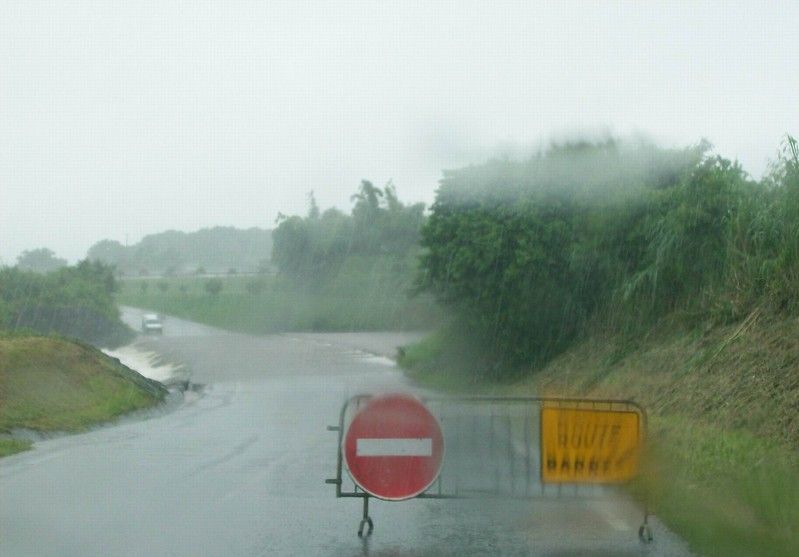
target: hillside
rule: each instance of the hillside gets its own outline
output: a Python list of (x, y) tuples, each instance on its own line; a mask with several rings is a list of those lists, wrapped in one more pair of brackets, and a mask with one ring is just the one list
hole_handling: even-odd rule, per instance
[(640, 339), (627, 340), (622, 337), (592, 337), (556, 359), (530, 379), (530, 384), (543, 393), (575, 392), (593, 396), (624, 396), (642, 402), (654, 416), (679, 414), (721, 428), (743, 428), (762, 438), (769, 438), (788, 446), (799, 447), (799, 342), (799, 320), (754, 312), (742, 322), (705, 331), (670, 330), (667, 324)]
[(650, 414), (649, 464), (635, 490), (640, 498), (648, 494), (655, 513), (677, 531), (684, 535), (700, 553), (708, 555), (799, 555), (799, 507), (799, 456), (796, 451), (799, 441), (799, 323), (796, 319), (770, 315), (756, 309), (742, 322), (709, 330), (687, 331), (665, 325), (633, 343), (622, 337), (593, 336), (555, 359), (539, 373), (512, 388), (516, 392), (535, 392), (551, 395), (631, 398), (643, 404)]
[(14, 430), (23, 429), (44, 433), (51, 432), (77, 432), (95, 424), (113, 419), (127, 412), (150, 407), (163, 399), (167, 391), (158, 383), (147, 379), (91, 347), (55, 338), (32, 336), (0, 336), (0, 456), (28, 448), (31, 443), (10, 438)]

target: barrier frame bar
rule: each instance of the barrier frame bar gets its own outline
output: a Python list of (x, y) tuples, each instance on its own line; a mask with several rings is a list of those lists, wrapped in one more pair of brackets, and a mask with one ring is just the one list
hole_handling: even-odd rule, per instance
[[(536, 405), (541, 409), (546, 405), (570, 409), (579, 409), (602, 411), (634, 411), (640, 416), (639, 447), (645, 443), (648, 424), (648, 418), (645, 409), (637, 402), (627, 399), (582, 398), (570, 397), (551, 397), (452, 396), (419, 396), (420, 400), (425, 404), (429, 402), (484, 403), (512, 403)], [(351, 397), (343, 404), (339, 414), (338, 424), (326, 426), (328, 431), (337, 432), (336, 477), (326, 479), (324, 483), (335, 485), (336, 498), (359, 498), (363, 500), (363, 512), (358, 531), (358, 537), (369, 537), (374, 529), (374, 522), (369, 515), (368, 506), (369, 500), (372, 496), (355, 485), (352, 491), (343, 491), (343, 440), (345, 432), (345, 422), (348, 411), (353, 404), (358, 406), (376, 395), (370, 394), (358, 394)], [(434, 484), (424, 492), (418, 495), (413, 499), (454, 499), (475, 498), (465, 495), (444, 493), (442, 489), (442, 480), (440, 474)], [(644, 513), (643, 522), (638, 531), (639, 539), (646, 544), (654, 539), (649, 522), (650, 515), (648, 501), (644, 501)], [(543, 455), (543, 436), (539, 430), (539, 458)], [(542, 498), (543, 494), (538, 496), (526, 494), (515, 498), (531, 499)], [(543, 476), (543, 466), (538, 472)], [(595, 482), (600, 486), (608, 483)], [(542, 488), (545, 483), (540, 476)], [(539, 429), (541, 425), (539, 416)]]

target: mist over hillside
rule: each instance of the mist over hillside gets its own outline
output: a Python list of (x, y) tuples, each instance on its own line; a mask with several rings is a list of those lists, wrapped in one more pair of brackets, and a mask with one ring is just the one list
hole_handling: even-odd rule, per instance
[(258, 228), (240, 229), (232, 227), (214, 227), (187, 233), (172, 230), (146, 236), (138, 243), (126, 247), (117, 241), (107, 239), (96, 243), (87, 251), (87, 258), (116, 266), (118, 273), (128, 276), (187, 274), (197, 272), (220, 273), (237, 272), (253, 272), (268, 269), (272, 251), (272, 231)]

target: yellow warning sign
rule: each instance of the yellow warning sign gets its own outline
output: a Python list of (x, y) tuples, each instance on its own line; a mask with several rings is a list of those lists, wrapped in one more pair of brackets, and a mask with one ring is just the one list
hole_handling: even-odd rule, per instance
[(641, 414), (632, 410), (621, 411), (544, 405), (541, 410), (541, 474), (543, 483), (617, 483), (631, 480), (637, 474), (641, 436)]

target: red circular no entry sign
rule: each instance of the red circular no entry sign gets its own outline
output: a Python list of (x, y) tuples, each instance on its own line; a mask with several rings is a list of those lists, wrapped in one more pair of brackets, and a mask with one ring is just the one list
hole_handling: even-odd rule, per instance
[(443, 459), (443, 436), (438, 421), (418, 399), (406, 394), (391, 394), (373, 398), (357, 413), (350, 424), (344, 439), (344, 456), (347, 467), (354, 482), (367, 493), (381, 499), (397, 501), (412, 498), (425, 491), (436, 479), (440, 471)]

